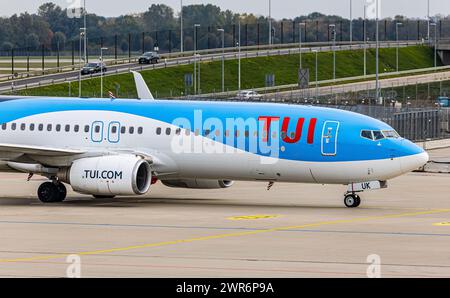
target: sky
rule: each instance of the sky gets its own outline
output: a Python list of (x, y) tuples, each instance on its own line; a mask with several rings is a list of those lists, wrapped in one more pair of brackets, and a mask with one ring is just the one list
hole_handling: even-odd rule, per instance
[[(272, 17), (276, 19), (287, 18), (291, 18), (317, 11), (326, 14), (334, 14), (349, 18), (350, 14), (350, 1), (353, 1), (353, 18), (362, 17), (364, 10), (364, 0), (272, 0)], [(143, 12), (152, 4), (165, 4), (174, 8), (176, 12), (180, 11), (180, 0), (128, 0), (124, 1), (116, 0), (86, 0), (86, 4), (88, 12), (93, 12), (99, 15), (108, 17), (131, 13)], [(400, 14), (410, 17), (425, 18), (427, 14), (427, 0), (381, 0), (381, 5), (382, 17), (393, 17)], [(197, 4), (213, 4), (219, 6), (223, 9), (229, 9), (235, 12), (246, 12), (261, 15), (268, 15), (269, 7), (269, 0), (183, 0), (184, 5)], [(30, 13), (35, 13), (40, 5), (46, 2), (52, 2), (66, 8), (70, 3), (77, 2), (81, 2), (84, 0), (24, 0), (20, 1), (0, 0), (0, 16), (9, 16), (15, 13), (19, 13), (27, 11)], [(446, 0), (430, 0), (430, 15), (442, 14), (446, 15), (450, 15), (450, 1)]]

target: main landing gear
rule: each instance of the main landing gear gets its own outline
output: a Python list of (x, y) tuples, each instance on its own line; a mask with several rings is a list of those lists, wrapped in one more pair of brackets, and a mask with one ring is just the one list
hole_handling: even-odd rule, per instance
[(56, 181), (52, 182), (48, 182), (44, 183), (39, 187), (38, 192), (38, 197), (41, 202), (46, 203), (54, 203), (63, 202), (66, 198), (67, 194), (67, 190), (63, 183)]
[(359, 207), (361, 203), (361, 199), (360, 196), (355, 193), (348, 193), (345, 195), (344, 202), (347, 208), (355, 208)]

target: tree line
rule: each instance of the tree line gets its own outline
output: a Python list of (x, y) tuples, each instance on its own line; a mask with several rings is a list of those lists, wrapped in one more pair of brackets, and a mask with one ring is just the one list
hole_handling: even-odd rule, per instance
[[(114, 46), (123, 52), (149, 50), (157, 46), (164, 51), (171, 51), (180, 48), (180, 18), (171, 7), (163, 4), (153, 4), (145, 12), (109, 18), (90, 13), (87, 16), (87, 28), (89, 40), (89, 47), (96, 48), (104, 44)], [(51, 2), (41, 5), (35, 14), (23, 13), (0, 18), (0, 50), (5, 51), (18, 48), (30, 50), (39, 50), (43, 48), (52, 51), (73, 49), (79, 38), (80, 28), (83, 24), (81, 19), (68, 17), (67, 10)], [(238, 30), (237, 23), (241, 22), (241, 45), (267, 44), (269, 37), (268, 17), (251, 14), (238, 14), (210, 4), (184, 6), (183, 10), (184, 28), (184, 48), (188, 50), (194, 47), (194, 24), (199, 24), (197, 45), (200, 49), (220, 47), (222, 40), (218, 28), (225, 28), (225, 43), (227, 47), (236, 45), (238, 38)], [(297, 42), (300, 35), (299, 23), (307, 23), (302, 27), (303, 41), (329, 41), (333, 36), (330, 24), (336, 25), (336, 40), (349, 40), (350, 21), (339, 16), (314, 13), (292, 19), (273, 20), (273, 43), (282, 43)], [(409, 20), (402, 16), (398, 16), (393, 19), (386, 19), (381, 22), (381, 39), (395, 40), (396, 36), (395, 23), (403, 22), (400, 34), (402, 38), (413, 40), (427, 36), (426, 20)], [(360, 40), (364, 38), (363, 27), (368, 31), (366, 38), (374, 40), (375, 22), (356, 19), (353, 23), (353, 40)], [(441, 36), (446, 32), (450, 32), (450, 23), (443, 16), (438, 29)]]

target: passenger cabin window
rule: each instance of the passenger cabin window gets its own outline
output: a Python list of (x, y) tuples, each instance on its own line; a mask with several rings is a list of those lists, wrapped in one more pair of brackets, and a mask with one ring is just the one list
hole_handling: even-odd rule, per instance
[(30, 131), (34, 131), (35, 129), (35, 124), (31, 123), (33, 124), (30, 124), (30, 128), (29, 126)]
[(43, 131), (44, 127), (44, 125), (43, 124), (39, 124), (38, 129), (39, 131)]
[(59, 124), (57, 125), (56, 126), (56, 131), (59, 132), (61, 131), (61, 125)]
[(22, 123), (20, 129), (23, 131), (25, 131), (26, 127), (26, 124), (24, 123)]
[(123, 126), (121, 128), (121, 134), (125, 134), (126, 132), (126, 128), (127, 127)]
[(135, 131), (134, 127), (129, 127), (129, 134), (132, 134), (130, 135), (134, 134), (134, 129)]
[(166, 131), (166, 135), (168, 135), (168, 137), (171, 133), (171, 128), (167, 128)]
[(49, 124), (47, 126), (47, 131), (50, 131), (48, 132), (52, 131), (52, 126), (53, 125)]
[(84, 130), (85, 133), (88, 133), (90, 130), (90, 126), (89, 125), (85, 125)]
[(143, 127), (139, 127), (138, 130), (138, 134), (141, 135), (143, 134)]
[(79, 125), (75, 125), (74, 128), (74, 132), (77, 132), (75, 133), (79, 132), (80, 128)]
[(11, 128), (14, 132), (16, 130), (17, 126), (16, 122), (15, 124), (14, 122), (11, 126)]
[(68, 132), (70, 132), (70, 125), (66, 125), (65, 127), (65, 131)]
[(2, 125), (2, 130), (6, 130), (7, 129), (7, 125), (8, 124), (4, 123)]

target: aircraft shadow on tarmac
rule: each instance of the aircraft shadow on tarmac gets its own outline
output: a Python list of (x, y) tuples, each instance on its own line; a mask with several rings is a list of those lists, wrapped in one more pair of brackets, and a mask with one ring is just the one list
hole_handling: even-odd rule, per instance
[(157, 197), (141, 198), (125, 197), (110, 199), (91, 199), (88, 197), (79, 198), (75, 197), (68, 198), (65, 202), (60, 203), (44, 204), (35, 198), (29, 198), (0, 197), (0, 206), (19, 206), (48, 207), (56, 207), (60, 208), (65, 206), (70, 207), (88, 207), (111, 208), (126, 208), (167, 206), (190, 207), (194, 206), (203, 207), (227, 208), (232, 207), (243, 207), (274, 208), (290, 208), (313, 209), (341, 209), (345, 207), (330, 205), (325, 205), (295, 204), (290, 203), (282, 204), (259, 203), (254, 201), (250, 203), (243, 199), (239, 201), (234, 199), (204, 198), (194, 198), (190, 197), (182, 198), (165, 198)]

